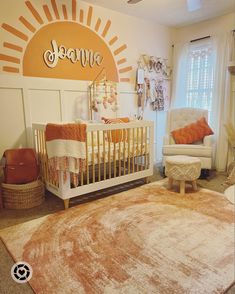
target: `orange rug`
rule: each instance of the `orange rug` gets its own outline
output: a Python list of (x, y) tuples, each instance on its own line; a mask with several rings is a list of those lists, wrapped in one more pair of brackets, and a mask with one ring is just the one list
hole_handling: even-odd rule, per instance
[(19, 225), (2, 230), (0, 236), (11, 254), (16, 261), (26, 261), (33, 267), (33, 276), (29, 283), (36, 293), (132, 293), (156, 293), (160, 294), (171, 293), (179, 294), (190, 293), (223, 293), (234, 281), (234, 206), (221, 194), (202, 189), (198, 192), (189, 192), (184, 196), (168, 190), (156, 182), (90, 203), (81, 205)]

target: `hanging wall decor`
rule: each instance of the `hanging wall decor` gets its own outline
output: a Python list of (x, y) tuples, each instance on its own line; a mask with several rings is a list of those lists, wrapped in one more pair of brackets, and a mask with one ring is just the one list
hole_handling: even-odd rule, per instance
[(138, 61), (137, 78), (137, 84), (138, 106), (143, 114), (145, 106), (149, 103), (154, 111), (160, 111), (167, 110), (169, 103), (169, 82), (171, 74), (171, 68), (167, 64), (167, 59), (158, 58), (153, 56), (141, 55)]

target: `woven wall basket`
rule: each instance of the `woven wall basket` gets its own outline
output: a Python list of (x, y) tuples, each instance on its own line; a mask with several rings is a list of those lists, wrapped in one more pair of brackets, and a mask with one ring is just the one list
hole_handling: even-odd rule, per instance
[(31, 208), (39, 205), (43, 202), (45, 198), (44, 193), (44, 186), (42, 182), (38, 180), (33, 182), (21, 185), (9, 184), (2, 183), (2, 194), (3, 206), (4, 208), (13, 209), (22, 209)]

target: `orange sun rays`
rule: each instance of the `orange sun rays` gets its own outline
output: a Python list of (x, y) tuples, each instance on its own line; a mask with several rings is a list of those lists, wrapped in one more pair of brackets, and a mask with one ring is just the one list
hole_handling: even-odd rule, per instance
[[(15, 73), (20, 73), (21, 71), (24, 47), (17, 44), (17, 40), (26, 42), (25, 46), (26, 48), (27, 43), (35, 32), (39, 30), (42, 25), (55, 21), (71, 21), (78, 22), (89, 27), (104, 39), (107, 39), (111, 28), (111, 20), (107, 20), (103, 27), (101, 18), (97, 18), (97, 20), (93, 22), (93, 7), (89, 6), (86, 16), (84, 10), (77, 7), (77, 0), (71, 0), (71, 5), (63, 4), (61, 6), (57, 5), (56, 0), (51, 0), (51, 10), (47, 4), (42, 5), (43, 16), (30, 1), (26, 1), (25, 3), (33, 19), (38, 23), (38, 27), (32, 24), (29, 19), (27, 19), (23, 16), (19, 16), (19, 20), (24, 29), (24, 31), (5, 23), (3, 23), (1, 27), (16, 38), (15, 44), (8, 42), (3, 42), (3, 47), (6, 48), (8, 54), (0, 54), (0, 60), (1, 60), (7, 63), (1, 67), (4, 72)], [(130, 82), (130, 78), (123, 76), (124, 75), (132, 70), (132, 66), (123, 66), (123, 64), (127, 62), (127, 59), (121, 56), (128, 46), (125, 44), (118, 46), (114, 49), (110, 49), (115, 59), (119, 75), (119, 80), (122, 82)], [(107, 40), (107, 45), (114, 47), (118, 40), (118, 36), (113, 36)], [(19, 54), (20, 51), (22, 57), (14, 56), (14, 53)], [(68, 11), (71, 10), (71, 15), (69, 20)], [(29, 32), (25, 34), (25, 28)]]

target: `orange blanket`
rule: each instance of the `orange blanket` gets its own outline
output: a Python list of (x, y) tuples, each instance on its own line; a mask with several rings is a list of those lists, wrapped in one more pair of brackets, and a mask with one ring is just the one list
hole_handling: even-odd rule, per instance
[(84, 142), (86, 141), (86, 125), (84, 124), (61, 124), (63, 125), (55, 124), (47, 124), (46, 129), (46, 141), (57, 140), (55, 139), (74, 140)]
[(48, 158), (49, 164), (50, 175), (50, 179), (58, 183), (59, 179), (59, 171), (63, 172), (64, 182), (67, 178), (67, 172), (70, 172), (75, 186), (77, 185), (76, 181), (78, 173), (84, 170), (85, 166), (86, 150), (86, 124), (47, 124), (45, 133)]

